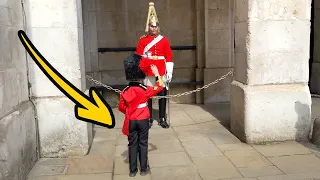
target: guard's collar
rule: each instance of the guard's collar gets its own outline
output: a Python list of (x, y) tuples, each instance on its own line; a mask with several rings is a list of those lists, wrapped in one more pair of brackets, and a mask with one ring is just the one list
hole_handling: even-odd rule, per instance
[(132, 86), (141, 86), (141, 83), (139, 82), (129, 82), (129, 84), (127, 85)]

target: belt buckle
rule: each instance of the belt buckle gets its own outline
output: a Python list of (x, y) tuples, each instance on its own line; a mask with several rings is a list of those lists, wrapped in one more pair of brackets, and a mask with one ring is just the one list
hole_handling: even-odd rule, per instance
[(153, 58), (154, 60), (158, 60), (158, 56), (154, 56)]

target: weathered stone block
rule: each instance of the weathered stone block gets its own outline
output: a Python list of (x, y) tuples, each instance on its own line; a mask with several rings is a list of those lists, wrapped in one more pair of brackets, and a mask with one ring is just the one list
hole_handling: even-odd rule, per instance
[(208, 0), (208, 9), (229, 9), (230, 4), (230, 0)]
[(14, 68), (3, 71), (3, 72), (0, 73), (0, 118), (2, 117), (22, 102), (27, 100), (28, 98), (28, 83), (26, 75), (25, 76), (26, 71), (18, 70)]
[(189, 51), (173, 51), (173, 57), (172, 59), (174, 63), (174, 68), (186, 68), (195, 67), (196, 65), (196, 52), (191, 50), (187, 50)]
[(28, 28), (33, 27), (39, 28), (42, 27), (50, 27), (55, 28), (59, 27), (78, 28), (83, 28), (83, 21), (82, 17), (78, 12), (77, 8), (81, 8), (81, 1), (77, 0), (71, 0), (54, 1), (50, 1), (26, 1), (25, 5), (29, 8), (26, 8), (26, 12), (31, 19), (32, 19), (32, 23), (28, 23)]
[(222, 29), (224, 30), (207, 30), (208, 35), (207, 39), (208, 43), (208, 49), (229, 49), (230, 47), (230, 30), (226, 29)]
[(239, 139), (248, 143), (261, 143), (265, 141), (275, 141), (298, 140), (305, 140), (308, 138), (311, 128), (311, 99), (309, 89), (307, 85), (296, 84), (282, 85), (252, 86), (243, 85), (243, 84), (233, 80), (231, 90), (231, 130)]
[(100, 53), (98, 54), (99, 58), (99, 69), (100, 71), (111, 70), (124, 70), (124, 68), (123, 61), (131, 54), (136, 52), (130, 52), (126, 51), (128, 52), (110, 52)]
[(206, 64), (205, 67), (208, 68), (224, 68), (233, 66), (233, 62), (231, 58), (230, 49), (208, 49), (207, 52)]
[(39, 126), (41, 157), (58, 157), (79, 156), (83, 156), (87, 154), (89, 147), (89, 131), (92, 131), (92, 129), (88, 129), (88, 123), (80, 120), (76, 119), (74, 113), (74, 108), (75, 104), (67, 98), (47, 98), (35, 99), (35, 103), (37, 110), (37, 115), (39, 123)]
[(9, 26), (13, 25), (12, 24), (12, 16), (11, 18), (12, 12), (13, 10), (11, 8), (0, 6), (0, 25)]
[[(205, 104), (221, 102), (229, 102), (230, 100), (230, 88), (232, 80), (232, 76), (230, 75), (224, 79), (217, 83), (203, 90), (204, 92), (204, 102)], [(231, 68), (228, 68), (224, 69), (204, 69), (204, 84), (206, 85), (220, 78), (227, 73), (233, 69)]]
[(126, 84), (129, 82), (126, 79), (125, 75), (125, 71), (123, 70), (110, 70), (106, 71), (102, 71), (101, 74), (101, 82), (108, 85), (121, 85)]
[[(252, 85), (255, 84), (286, 83), (293, 83), (308, 82), (308, 61), (306, 61), (309, 57), (309, 36), (300, 36), (301, 32), (310, 33), (309, 21), (267, 21), (265, 22), (260, 22), (240, 23), (236, 24), (236, 45), (236, 64), (237, 66), (244, 63), (247, 68), (236, 68), (237, 74), (242, 76), (238, 80)], [(272, 37), (268, 36), (269, 33), (276, 34)], [(244, 81), (246, 72), (249, 79), (245, 80)], [(249, 32), (250, 36), (245, 35)], [(272, 42), (271, 44), (265, 42)], [(239, 53), (248, 53), (246, 54), (241, 54)]]
[[(28, 30), (31, 35), (37, 34), (36, 36), (32, 36), (31, 39), (33, 43), (39, 51), (49, 62), (53, 67), (69, 81), (74, 85), (81, 90), (84, 90), (82, 86), (81, 71), (82, 67), (81, 63), (83, 63), (82, 51), (81, 48), (83, 48), (82, 35), (82, 30), (77, 28), (33, 28)], [(62, 92), (52, 84), (52, 83), (43, 73), (38, 66), (34, 62), (28, 54), (29, 67), (30, 73), (30, 80), (33, 96), (39, 97), (40, 96), (57, 96), (62, 95)], [(48, 41), (43, 41), (44, 36)]]
[(232, 18), (230, 17), (229, 16), (229, 9), (215, 9), (213, 10), (208, 10), (208, 26), (207, 24), (208, 29), (229, 29), (231, 24), (230, 23), (229, 18)]
[(32, 103), (28, 101), (28, 102), (23, 103), (6, 116), (0, 119), (0, 157), (1, 161), (0, 166), (0, 180), (11, 180), (26, 179), (29, 172), (37, 161), (37, 151), (36, 124), (34, 111)]
[(237, 10), (236, 13), (236, 22), (249, 21), (253, 21), (276, 20), (298, 20), (296, 19), (310, 20), (311, 0), (304, 0), (288, 1), (276, 0), (272, 1), (258, 0), (236, 0), (235, 5)]

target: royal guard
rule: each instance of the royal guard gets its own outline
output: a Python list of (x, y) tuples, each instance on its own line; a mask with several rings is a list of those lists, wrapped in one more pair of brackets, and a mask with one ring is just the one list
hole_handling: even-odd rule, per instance
[[(144, 84), (148, 86), (154, 86), (156, 82), (154, 75), (150, 70), (149, 64), (155, 64), (164, 83), (164, 87), (162, 91), (157, 95), (162, 96), (166, 96), (169, 89), (168, 83), (170, 83), (172, 79), (173, 70), (174, 64), (172, 58), (172, 52), (169, 41), (166, 37), (159, 34), (160, 30), (159, 22), (154, 6), (154, 2), (149, 2), (149, 8), (145, 31), (149, 33), (141, 37), (140, 38), (136, 48), (136, 54), (140, 55), (144, 58), (145, 62), (149, 61), (149, 63), (140, 63), (140, 69), (146, 74), (146, 78), (144, 80)], [(159, 101), (159, 119), (158, 123), (161, 127), (165, 128), (169, 128), (166, 118), (166, 98), (160, 98)], [(150, 128), (153, 122), (152, 113), (152, 98), (148, 102), (151, 117), (150, 118)]]

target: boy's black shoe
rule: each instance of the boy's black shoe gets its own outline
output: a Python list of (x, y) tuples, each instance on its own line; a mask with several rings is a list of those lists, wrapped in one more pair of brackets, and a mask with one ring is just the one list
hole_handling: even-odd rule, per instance
[(138, 171), (138, 169), (134, 170), (136, 171), (131, 171), (129, 175), (131, 177), (137, 176), (136, 175), (136, 174)]
[(149, 165), (145, 171), (141, 171), (140, 174), (142, 176), (143, 176), (147, 175), (150, 171), (150, 168)]

